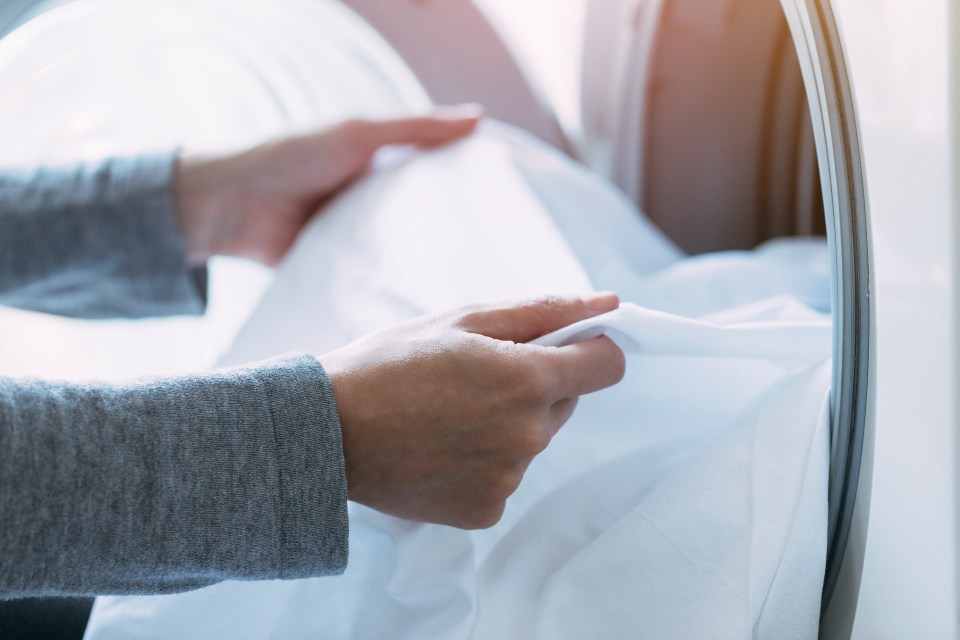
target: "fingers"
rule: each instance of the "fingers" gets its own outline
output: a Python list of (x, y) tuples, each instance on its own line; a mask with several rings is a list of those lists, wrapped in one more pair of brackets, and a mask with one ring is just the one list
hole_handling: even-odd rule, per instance
[(482, 116), (482, 109), (476, 106), (467, 105), (460, 107), (439, 108), (429, 115), (380, 121), (367, 122), (365, 147), (374, 150), (387, 145), (416, 145), (426, 147), (432, 147), (452, 142), (473, 132)]
[(602, 292), (584, 296), (555, 296), (523, 302), (510, 306), (495, 306), (470, 312), (460, 320), (460, 325), (468, 331), (499, 340), (525, 343), (573, 323), (614, 310), (619, 306), (619, 298), (615, 293)]
[(550, 373), (554, 398), (559, 399), (589, 394), (614, 385), (621, 381), (625, 374), (625, 358), (623, 352), (606, 336), (558, 348), (543, 348), (538, 358)]

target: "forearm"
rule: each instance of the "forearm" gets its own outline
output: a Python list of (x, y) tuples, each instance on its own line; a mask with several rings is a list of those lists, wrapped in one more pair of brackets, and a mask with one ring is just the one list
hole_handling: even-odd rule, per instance
[(303, 355), (249, 368), (119, 386), (0, 381), (0, 597), (52, 594), (159, 593), (191, 589), (228, 579), (283, 579), (335, 574), (345, 569), (347, 548), (346, 490), (339, 420), (329, 380), (317, 360)]
[(47, 168), (23, 172), (0, 171), (0, 304), (63, 315), (89, 318), (132, 317), (201, 313), (205, 305), (205, 271), (192, 269), (187, 263), (176, 217), (173, 189), (174, 155), (169, 153), (67, 168)]

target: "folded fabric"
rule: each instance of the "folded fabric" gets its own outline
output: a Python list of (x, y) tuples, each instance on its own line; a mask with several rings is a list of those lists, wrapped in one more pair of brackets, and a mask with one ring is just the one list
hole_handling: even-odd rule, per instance
[(515, 131), (489, 126), (481, 135), (449, 148), (387, 163), (328, 207), (307, 229), (224, 361), (237, 362), (295, 349), (324, 352), (377, 328), (417, 315), (471, 302), (568, 291), (615, 289), (634, 304), (540, 339), (547, 346), (609, 333), (630, 351), (622, 384), (580, 400), (579, 408), (544, 453), (533, 462), (498, 526), (475, 532), (403, 521), (351, 504), (350, 562), (343, 577), (283, 583), (226, 583), (196, 592), (156, 598), (99, 598), (87, 638), (421, 638), (464, 639), (546, 638), (811, 638), (817, 633), (826, 541), (826, 501), (831, 330), (825, 248), (820, 242), (780, 243), (755, 251), (685, 259), (640, 214), (600, 180)]
[(533, 344), (545, 346), (561, 346), (605, 335), (609, 336), (627, 353), (640, 353), (645, 355), (776, 359), (808, 361), (812, 354), (822, 354), (830, 339), (830, 325), (821, 321), (772, 321), (727, 326), (712, 324), (641, 307), (632, 303), (624, 303), (619, 309), (594, 318), (579, 322), (534, 340)]

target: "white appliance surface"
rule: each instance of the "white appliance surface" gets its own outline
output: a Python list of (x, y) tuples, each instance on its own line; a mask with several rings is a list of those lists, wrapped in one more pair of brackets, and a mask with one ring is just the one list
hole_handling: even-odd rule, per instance
[(953, 263), (957, 239), (957, 217), (951, 205), (951, 189), (959, 177), (951, 155), (951, 126), (957, 126), (957, 111), (950, 108), (949, 40), (960, 38), (955, 16), (951, 33), (951, 1), (835, 0), (856, 100), (863, 150), (870, 212), (874, 268), (872, 290), (876, 306), (875, 398), (876, 402), (876, 434), (870, 516), (860, 596), (853, 637), (859, 640), (918, 638), (934, 640), (960, 638), (957, 582), (957, 422), (953, 404), (957, 386), (956, 367), (957, 323), (953, 306), (957, 284)]

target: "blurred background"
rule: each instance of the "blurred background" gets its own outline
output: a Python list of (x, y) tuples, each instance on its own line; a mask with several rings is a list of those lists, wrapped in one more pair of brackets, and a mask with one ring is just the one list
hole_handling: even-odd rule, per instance
[[(430, 102), (420, 85), (380, 36), (335, 0), (283, 0), (268, 3), (215, 0), (76, 0), (33, 3), (33, 17), (0, 41), (0, 165), (18, 167), (173, 149), (219, 150), (251, 144), (287, 130), (320, 126), (355, 116), (374, 117), (428, 110)], [(209, 308), (205, 317), (101, 322), (74, 321), (0, 307), (0, 375), (115, 380), (148, 374), (171, 374), (204, 369), (215, 363), (270, 281), (270, 270), (238, 260), (212, 260)], [(483, 1), (481, 5), (515, 50), (574, 140), (579, 126), (579, 62), (586, 0)]]

